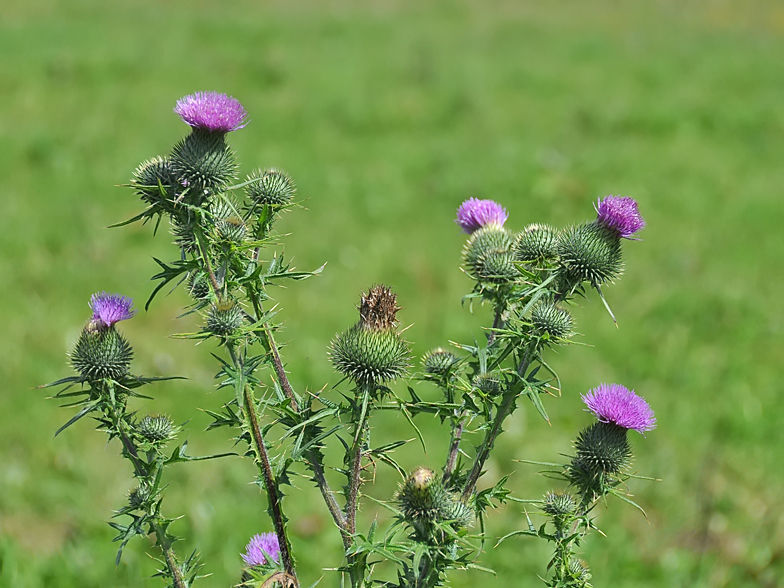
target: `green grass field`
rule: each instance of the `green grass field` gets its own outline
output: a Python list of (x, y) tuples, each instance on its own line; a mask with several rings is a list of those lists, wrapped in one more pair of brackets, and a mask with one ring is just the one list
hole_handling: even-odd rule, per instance
[[(281, 166), (294, 177), (307, 208), (284, 217), (285, 250), (302, 270), (328, 263), (321, 277), (276, 291), (286, 325), (280, 336), (295, 388), (315, 390), (337, 381), (325, 353), (330, 337), (354, 322), (359, 291), (380, 281), (396, 288), (416, 356), (446, 341), (480, 338), (490, 310), (460, 308), (471, 282), (458, 270), (463, 239), (453, 221), (455, 209), (465, 197), (493, 198), (508, 207), (513, 230), (539, 220), (560, 226), (589, 219), (598, 195), (633, 195), (648, 223), (641, 242), (625, 243), (627, 270), (619, 283), (605, 291), (621, 326), (617, 330), (595, 296), (574, 313), (583, 342), (549, 358), (563, 379), (563, 398), (549, 401), (550, 427), (526, 405), (510, 421), (488, 475), (508, 474), (516, 496), (537, 499), (548, 485), (523, 459), (550, 461), (570, 451), (570, 438), (589, 421), (578, 396), (601, 381), (625, 383), (646, 397), (657, 412), (658, 429), (634, 440), (637, 468), (661, 482), (634, 481), (630, 489), (649, 517), (615, 500), (599, 512), (598, 524), (608, 536), (593, 535), (584, 548), (597, 587), (784, 587), (782, 356), (784, 323), (779, 298), (784, 287), (784, 197), (784, 7), (773, 0), (726, 0), (622, 2), (402, 1), (183, 2), (66, 0), (7, 0), (0, 10), (0, 367), (0, 588), (159, 586), (149, 544), (132, 543), (116, 569), (108, 519), (130, 489), (130, 469), (86, 420), (53, 439), (53, 433), (71, 414), (31, 387), (71, 374), (65, 356), (87, 317), (89, 295), (102, 289), (131, 295), (140, 307), (152, 289), (153, 258), (176, 255), (165, 230), (153, 239), (150, 227), (103, 228), (138, 212), (141, 204), (123, 184), (140, 160), (164, 152), (188, 130), (171, 110), (179, 97), (200, 90), (224, 91), (242, 100), (253, 121), (230, 138), (243, 168)], [(250, 535), (271, 528), (250, 462), (230, 459), (173, 468), (165, 506), (171, 515), (184, 515), (173, 530), (187, 538), (178, 551), (200, 550), (211, 575), (200, 585), (226, 587), (238, 581), (239, 554)], [(214, 392), (212, 348), (168, 337), (194, 325), (176, 318), (187, 297), (178, 290), (121, 326), (136, 347), (136, 372), (187, 375), (187, 382), (156, 386), (151, 408), (188, 422), (192, 452), (227, 451), (226, 432), (204, 433), (209, 418), (198, 409), (219, 407), (223, 394)], [(287, 502), (302, 580), (307, 586), (340, 561), (339, 541), (309, 482), (303, 478)], [(541, 544), (516, 538), (482, 555), (480, 564), (496, 569), (497, 579), (472, 571), (453, 575), (454, 586), (539, 586), (548, 555)], [(425, 420), (428, 455), (413, 443), (398, 455), (405, 467), (443, 462), (438, 426)], [(526, 524), (520, 505), (509, 504), (491, 516), (488, 534), (499, 537)], [(376, 439), (413, 435), (404, 421), (391, 417), (375, 421)], [(398, 482), (391, 471), (380, 469), (371, 495), (388, 499)], [(377, 510), (368, 502), (362, 511), (367, 526)], [(336, 586), (336, 576), (328, 571), (322, 586)]]

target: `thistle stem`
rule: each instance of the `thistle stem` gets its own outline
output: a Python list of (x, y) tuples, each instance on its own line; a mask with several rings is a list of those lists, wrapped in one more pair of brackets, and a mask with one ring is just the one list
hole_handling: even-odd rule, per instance
[(456, 464), (460, 444), (464, 428), (464, 414), (461, 414), (456, 417), (452, 417), (453, 421), (452, 437), (451, 440), (450, 447), (443, 475), (443, 482), (447, 484)]
[(171, 575), (173, 588), (188, 588), (188, 583), (184, 577), (178, 564), (170, 541), (166, 534), (165, 530), (161, 528), (156, 521), (153, 526), (158, 544), (163, 553), (165, 561)]
[[(369, 407), (371, 385), (362, 385), (361, 390), (361, 403), (354, 403), (354, 438), (348, 452), (348, 482), (346, 500), (346, 530), (344, 534), (344, 547), (347, 552), (353, 543), (352, 537), (356, 532), (356, 515), (358, 508), (360, 489), (362, 482), (361, 472), (362, 472), (361, 464), (364, 448), (367, 442)], [(347, 555), (347, 562), (352, 588), (358, 588), (364, 584), (364, 559), (356, 555)]]
[(207, 254), (207, 250), (201, 230), (198, 227), (194, 229), (194, 234), (196, 237), (199, 248), (199, 251), (212, 288), (218, 300), (222, 300), (221, 290), (213, 270), (211, 263)]
[(277, 485), (275, 481), (265, 443), (259, 427), (255, 402), (251, 393), (250, 386), (246, 384), (244, 388), (244, 406), (248, 419), (254, 447), (259, 458), (259, 464), (268, 498), (273, 521), (281, 552), (281, 560), (288, 574), (296, 578), (286, 533), (283, 515), (277, 490)]

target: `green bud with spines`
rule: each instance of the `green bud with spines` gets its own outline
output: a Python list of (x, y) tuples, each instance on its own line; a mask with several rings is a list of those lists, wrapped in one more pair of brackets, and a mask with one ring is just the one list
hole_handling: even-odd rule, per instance
[(282, 206), (290, 202), (296, 190), (293, 180), (284, 172), (275, 168), (271, 168), (266, 170), (256, 170), (247, 176), (247, 181), (250, 182), (246, 187), (246, 191), (250, 199), (262, 205)]
[(590, 588), (589, 580), (593, 577), (586, 562), (580, 559), (571, 559), (568, 568), (568, 573), (571, 579), (574, 583), (570, 584), (576, 588)]
[(128, 501), (130, 508), (137, 510), (142, 509), (149, 500), (150, 500), (151, 496), (150, 488), (146, 484), (142, 483), (137, 487), (131, 490), (128, 495)]
[(511, 250), (513, 243), (513, 236), (505, 229), (497, 225), (488, 225), (471, 233), (463, 251), (464, 265), (467, 271), (474, 279), (493, 282), (502, 282), (513, 278), (519, 273), (514, 265), (514, 256)]
[(228, 301), (223, 301), (212, 304), (207, 314), (206, 329), (209, 332), (219, 336), (227, 336), (232, 334), (243, 324), (243, 315), (241, 307), (234, 301), (230, 300)]
[(472, 383), (474, 387), (489, 396), (495, 396), (501, 392), (501, 382), (497, 374), (493, 373), (480, 373), (475, 376)]
[(561, 232), (558, 239), (559, 273), (567, 289), (586, 281), (594, 286), (613, 281), (622, 273), (623, 266), (620, 238), (616, 232), (594, 222), (567, 228)]
[(196, 300), (204, 300), (210, 295), (210, 284), (207, 276), (204, 272), (198, 271), (200, 272), (192, 272), (188, 274), (187, 285), (188, 293)]
[(236, 178), (237, 166), (233, 152), (225, 142), (225, 136), (220, 133), (211, 133), (195, 127), (190, 135), (178, 142), (173, 149), (171, 156), (171, 164), (175, 175), (188, 191), (187, 201), (191, 204), (199, 206), (210, 196), (220, 191)]
[(562, 516), (574, 514), (577, 510), (578, 505), (574, 496), (570, 492), (548, 491), (544, 497), (543, 511), (550, 516)]
[(176, 217), (172, 217), (171, 224), (171, 232), (174, 237), (174, 243), (186, 253), (195, 253), (198, 249), (198, 243), (191, 224), (178, 219)]
[(331, 343), (330, 354), (333, 365), (338, 372), (348, 376), (359, 384), (379, 384), (401, 377), (408, 368), (410, 355), (408, 345), (395, 330), (373, 330), (358, 324), (337, 336)]
[(425, 373), (434, 375), (443, 376), (447, 375), (455, 365), (459, 362), (459, 358), (452, 353), (439, 347), (426, 353), (422, 360)]
[(557, 231), (549, 225), (535, 223), (527, 226), (517, 237), (515, 245), (515, 255), (517, 260), (523, 262), (531, 263), (539, 261), (548, 261), (556, 258), (557, 254), (557, 244), (558, 240)]
[(432, 531), (432, 524), (436, 522), (449, 522), (456, 528), (464, 528), (470, 526), (473, 522), (474, 515), (470, 507), (457, 500), (446, 490), (441, 479), (430, 468), (418, 467), (409, 476), (399, 489), (397, 496), (398, 503), (405, 519), (421, 534), (425, 535)]
[(82, 331), (71, 355), (71, 364), (84, 380), (92, 380), (109, 379), (120, 381), (128, 375), (133, 354), (132, 347), (124, 337), (112, 327), (106, 327), (91, 321)]
[(565, 309), (560, 307), (550, 300), (542, 300), (534, 305), (531, 311), (531, 322), (538, 333), (542, 334), (546, 334), (553, 338), (566, 338), (572, 333), (573, 320), (569, 312)]
[(131, 184), (145, 203), (156, 205), (161, 209), (170, 213), (175, 196), (176, 178), (172, 168), (171, 163), (168, 159), (157, 156), (141, 163), (133, 173)]
[(504, 283), (512, 281), (518, 277), (520, 273), (515, 263), (514, 254), (510, 251), (503, 251), (499, 252), (491, 252), (486, 255), (478, 265), (475, 276), (481, 281), (492, 283)]
[(387, 287), (380, 285), (371, 288), (367, 294), (363, 294), (360, 305), (360, 320), (357, 324), (335, 337), (330, 346), (329, 352), (333, 365), (337, 371), (348, 376), (360, 385), (380, 384), (397, 378), (404, 374), (409, 366), (410, 354), (408, 344), (396, 330), (397, 321), (396, 313), (401, 308), (397, 306), (396, 295)]
[(627, 437), (627, 429), (610, 422), (603, 422), (599, 421), (581, 431), (575, 441), (576, 452), (568, 467), (568, 475), (570, 482), (580, 490), (583, 495), (588, 497), (604, 495), (609, 489), (608, 484), (630, 467), (632, 459), (632, 452)]
[(137, 430), (142, 437), (147, 441), (153, 443), (168, 440), (172, 435), (175, 429), (173, 421), (167, 415), (147, 415), (137, 424)]

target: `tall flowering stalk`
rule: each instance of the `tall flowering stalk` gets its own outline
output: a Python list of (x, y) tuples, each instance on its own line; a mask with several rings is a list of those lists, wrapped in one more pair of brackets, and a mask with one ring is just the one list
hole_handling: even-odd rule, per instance
[[(187, 311), (200, 317), (200, 329), (177, 337), (211, 342), (216, 349), (218, 389), (227, 391), (222, 409), (210, 412), (212, 429), (229, 428), (258, 468), (257, 482), (265, 491), (268, 520), (263, 520), (238, 561), (241, 587), (300, 586), (282, 491), (292, 475), (304, 472), (319, 490), (343, 547), (341, 585), (430, 588), (446, 584), (450, 570), (472, 568), (485, 543), (487, 510), (511, 499), (505, 478), (481, 484), (487, 462), (508, 419), (522, 401), (530, 401), (540, 416), (549, 421), (544, 399), (561, 393), (560, 379), (546, 358), (549, 348), (569, 344), (574, 332), (573, 301), (595, 290), (609, 310), (601, 288), (619, 277), (623, 268), (621, 239), (634, 240), (645, 223), (633, 198), (609, 196), (596, 203), (597, 219), (562, 229), (534, 222), (517, 233), (507, 227), (507, 209), (492, 200), (469, 199), (458, 208), (456, 222), (467, 236), (463, 251), (463, 270), (474, 284), (465, 301), (491, 306), (492, 318), (483, 341), (436, 348), (422, 357), (422, 371), (410, 377), (411, 353), (400, 327), (398, 298), (389, 286), (375, 284), (360, 296), (358, 321), (334, 337), (327, 353), (340, 379), (332, 392), (298, 394), (289, 380), (279, 346), (270, 286), (289, 280), (303, 280), (322, 271), (296, 272), (279, 252), (269, 250), (278, 240), (274, 227), (281, 214), (296, 206), (294, 182), (278, 168), (256, 169), (242, 179), (226, 136), (248, 125), (248, 114), (237, 99), (213, 92), (201, 92), (179, 99), (174, 110), (192, 130), (167, 155), (150, 158), (136, 169), (130, 184), (146, 208), (122, 225), (137, 221), (169, 224), (176, 249), (170, 261), (157, 260), (156, 284), (144, 309), (167, 284), (183, 284), (190, 298)], [(72, 399), (79, 410), (60, 430), (90, 414), (120, 447), (122, 456), (132, 463), (137, 484), (116, 516), (126, 522), (113, 522), (121, 548), (135, 535), (154, 535), (162, 557), (160, 575), (176, 588), (193, 584), (199, 565), (195, 552), (183, 560), (173, 550), (172, 520), (161, 513), (164, 468), (172, 464), (224, 456), (190, 457), (182, 443), (169, 455), (163, 449), (180, 431), (168, 417), (154, 413), (139, 418), (127, 406), (144, 398), (135, 390), (158, 379), (131, 376), (132, 347), (114, 325), (135, 315), (129, 298), (103, 292), (91, 297), (91, 315), (70, 356), (77, 374), (49, 385), (66, 387), (55, 396)], [(582, 398), (598, 420), (578, 434), (574, 455), (567, 464), (549, 464), (566, 485), (533, 502), (550, 522), (510, 534), (539, 537), (555, 544), (547, 585), (588, 588), (591, 573), (574, 551), (595, 523), (589, 515), (597, 502), (611, 495), (630, 502), (623, 489), (630, 477), (631, 450), (626, 431), (649, 432), (656, 422), (647, 402), (623, 386), (603, 383)], [(414, 419), (424, 412), (445, 422), (441, 471), (420, 467), (406, 473), (391, 455), (405, 440), (373, 446), (370, 423), (383, 410), (399, 411), (425, 445)], [(386, 463), (401, 477), (400, 490), (386, 501), (372, 499), (395, 514), (391, 527), (381, 534), (375, 522), (364, 532), (359, 515), (372, 480), (365, 470)], [(393, 388), (405, 377), (434, 385), (441, 393), (434, 399), (428, 385), (399, 396)], [(373, 572), (380, 561), (396, 565), (397, 580), (382, 579)], [(328, 465), (324, 448), (330, 444), (343, 458)], [(334, 487), (332, 468), (343, 478), (342, 488)], [(247, 516), (257, 516), (259, 509), (249, 506)]]

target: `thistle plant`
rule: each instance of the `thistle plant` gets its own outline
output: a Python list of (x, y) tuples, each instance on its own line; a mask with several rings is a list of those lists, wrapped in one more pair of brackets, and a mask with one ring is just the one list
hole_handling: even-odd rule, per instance
[[(550, 422), (545, 402), (562, 394), (560, 380), (547, 355), (551, 348), (571, 344), (575, 333), (574, 301), (595, 291), (615, 321), (602, 289), (622, 275), (622, 239), (633, 240), (645, 224), (633, 198), (609, 196), (598, 201), (594, 220), (560, 229), (534, 222), (516, 232), (506, 227), (508, 211), (492, 200), (469, 199), (458, 208), (456, 222), (466, 235), (462, 268), (473, 286), (464, 299), (470, 307), (488, 305), (493, 317), (480, 340), (439, 347), (423, 355), (418, 372), (400, 322), (397, 294), (388, 285), (374, 284), (359, 296), (358, 318), (325, 347), (338, 379), (331, 388), (320, 383), (298, 393), (289, 379), (276, 336), (278, 332), (272, 287), (288, 280), (304, 280), (322, 271), (296, 271), (276, 247), (280, 239), (275, 227), (281, 215), (297, 207), (295, 182), (279, 168), (255, 168), (242, 179), (227, 135), (247, 126), (248, 115), (238, 100), (209, 91), (182, 98), (173, 109), (192, 130), (165, 155), (151, 157), (136, 168), (129, 185), (145, 207), (138, 215), (116, 226), (137, 222), (169, 225), (174, 246), (170, 260), (157, 262), (156, 285), (145, 305), (146, 310), (165, 286), (182, 284), (189, 300), (185, 313), (198, 319), (199, 329), (176, 337), (212, 344), (218, 388), (224, 395), (222, 408), (211, 412), (210, 430), (225, 430), (258, 469), (256, 481), (267, 497), (258, 510), (259, 530), (238, 559), (238, 582), (245, 587), (301, 585), (290, 539), (284, 489), (295, 475), (304, 475), (317, 487), (344, 549), (343, 560), (335, 565), (344, 586), (429, 587), (445, 585), (452, 570), (475, 567), (488, 537), (487, 511), (511, 500), (535, 505), (547, 521), (506, 536), (529, 535), (555, 544), (546, 585), (587, 587), (592, 574), (576, 552), (588, 532), (596, 528), (592, 510), (611, 495), (631, 503), (625, 489), (631, 477), (632, 450), (626, 432), (652, 430), (656, 423), (647, 401), (621, 385), (601, 384), (582, 398), (598, 420), (576, 435), (573, 455), (566, 464), (547, 464), (565, 486), (529, 502), (512, 496), (505, 479), (483, 481), (482, 475), (505, 424), (522, 402), (530, 402), (541, 417)], [(163, 515), (165, 467), (175, 464), (236, 455), (188, 456), (187, 442), (167, 450), (182, 430), (166, 414), (136, 414), (141, 387), (163, 379), (131, 375), (132, 347), (114, 325), (135, 315), (130, 299), (101, 292), (90, 300), (91, 315), (70, 356), (76, 374), (48, 385), (64, 387), (55, 395), (79, 410), (57, 433), (89, 414), (132, 464), (134, 478), (126, 503), (115, 512), (119, 560), (124, 546), (135, 536), (154, 535), (160, 554), (160, 575), (174, 588), (188, 587), (197, 579), (200, 562), (195, 552), (185, 558), (174, 551), (173, 519)], [(415, 420), (423, 412), (443, 422), (443, 467), (438, 471), (422, 466), (406, 473), (392, 456), (405, 439), (379, 446), (371, 442), (373, 416), (388, 410), (400, 412), (422, 441)], [(371, 497), (376, 463), (388, 464), (401, 483), (395, 496)], [(383, 508), (392, 513), (392, 523), (381, 533), (376, 518), (366, 531), (358, 514), (362, 507)], [(342, 456), (333, 463), (326, 456)]]

